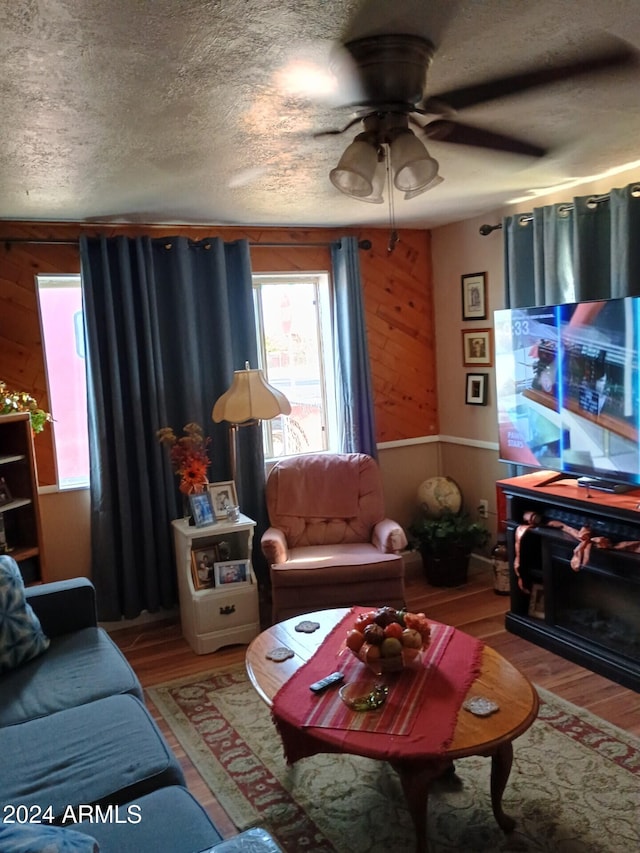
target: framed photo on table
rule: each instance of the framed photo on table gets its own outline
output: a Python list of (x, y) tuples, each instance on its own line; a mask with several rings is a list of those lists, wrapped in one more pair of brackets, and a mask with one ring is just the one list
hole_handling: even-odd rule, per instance
[(202, 527), (216, 523), (216, 518), (214, 515), (211, 500), (209, 493), (206, 491), (202, 493), (189, 495), (189, 504), (196, 528)]
[(462, 301), (462, 321), (475, 320), (487, 320), (486, 272), (463, 275), (461, 277)]
[(248, 560), (232, 560), (230, 561), (216, 562), (214, 566), (214, 579), (216, 587), (223, 587), (249, 584), (251, 580), (250, 571), (250, 564)]
[(466, 376), (466, 386), (465, 403), (471, 405), (481, 405), (483, 406), (487, 404), (487, 393), (488, 373), (468, 373)]
[(216, 519), (227, 519), (227, 507), (238, 505), (236, 489), (234, 481), (222, 481), (224, 482), (211, 483), (207, 486), (210, 497)]
[(193, 585), (195, 590), (208, 589), (214, 587), (214, 566), (219, 557), (217, 545), (214, 544), (205, 548), (192, 550), (191, 555), (191, 565)]
[(484, 329), (462, 330), (463, 360), (464, 366), (492, 366), (493, 362), (492, 357), (492, 329), (488, 328), (482, 328)]

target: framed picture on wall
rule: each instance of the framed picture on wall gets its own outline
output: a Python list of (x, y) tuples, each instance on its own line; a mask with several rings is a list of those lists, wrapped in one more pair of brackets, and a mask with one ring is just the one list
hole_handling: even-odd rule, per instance
[(463, 321), (474, 320), (487, 320), (486, 272), (461, 275), (462, 300), (462, 317)]
[(488, 328), (482, 329), (466, 330), (462, 330), (463, 357), (463, 362), (464, 366), (473, 366), (477, 365), (492, 366), (492, 329)]
[(488, 373), (468, 373), (466, 377), (466, 384), (465, 403), (471, 405), (479, 405), (483, 406), (487, 404), (487, 393)]

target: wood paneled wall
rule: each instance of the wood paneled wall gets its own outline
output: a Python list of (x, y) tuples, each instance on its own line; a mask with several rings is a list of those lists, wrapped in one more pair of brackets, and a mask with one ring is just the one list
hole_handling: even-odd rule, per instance
[[(361, 251), (360, 258), (374, 396), (378, 443), (438, 434), (438, 427), (430, 233), (423, 230), (403, 230), (393, 253), (389, 254), (387, 229), (300, 229), (197, 226), (94, 225), (0, 221), (0, 376), (11, 388), (28, 391), (46, 408), (48, 403), (35, 280), (37, 273), (79, 273), (78, 237), (80, 233), (134, 236), (144, 234), (155, 236), (183, 235), (195, 239), (219, 236), (226, 240), (247, 239), (252, 243), (252, 266), (255, 272), (315, 271), (330, 270), (329, 248), (325, 246), (309, 246), (303, 244), (326, 243), (346, 234), (371, 241), (371, 249)], [(50, 430), (35, 440), (40, 485), (55, 483), (53, 452)], [(70, 240), (69, 245), (46, 241)]]

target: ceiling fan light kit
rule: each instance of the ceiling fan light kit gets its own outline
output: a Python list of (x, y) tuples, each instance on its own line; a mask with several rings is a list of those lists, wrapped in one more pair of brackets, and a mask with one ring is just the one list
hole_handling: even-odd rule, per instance
[(369, 114), (363, 118), (365, 128), (344, 151), (336, 168), (330, 172), (330, 180), (336, 188), (345, 194), (359, 200), (382, 204), (387, 161), (392, 173), (394, 186), (400, 191), (406, 193), (405, 198), (413, 197), (442, 181), (433, 181), (438, 175), (438, 162), (431, 157), (425, 146), (408, 126), (408, 116), (393, 112)]

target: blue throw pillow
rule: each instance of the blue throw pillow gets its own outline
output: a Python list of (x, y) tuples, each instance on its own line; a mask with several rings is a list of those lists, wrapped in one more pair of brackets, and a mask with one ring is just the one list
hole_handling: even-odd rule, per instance
[(42, 630), (39, 620), (25, 599), (24, 583), (17, 564), (12, 557), (0, 554), (0, 673), (12, 669), (45, 651), (48, 647), (50, 642)]
[(38, 824), (9, 825), (0, 823), (0, 850), (4, 853), (99, 853), (99, 847), (95, 839), (83, 833), (61, 827)]

